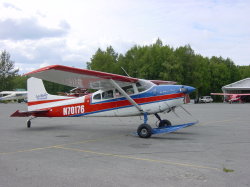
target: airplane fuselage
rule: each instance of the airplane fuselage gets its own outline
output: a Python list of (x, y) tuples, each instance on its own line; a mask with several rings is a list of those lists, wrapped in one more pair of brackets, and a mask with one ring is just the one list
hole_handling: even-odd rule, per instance
[[(92, 116), (108, 117), (123, 116), (130, 116), (141, 115), (140, 111), (139, 111), (124, 97), (114, 96), (114, 98), (106, 99), (102, 97), (97, 99), (96, 95), (105, 93), (105, 91), (97, 91), (97, 92), (80, 97), (76, 98), (61, 99), (53, 100), (44, 100), (33, 102), (28, 102), (28, 110), (32, 111), (33, 110), (38, 107), (41, 109), (49, 109), (48, 114), (47, 112), (45, 117), (69, 117)], [(184, 103), (185, 92), (184, 94), (182, 90), (183, 86), (181, 85), (162, 85), (158, 86), (156, 85), (145, 91), (138, 93), (130, 95), (135, 102), (142, 107), (143, 111), (147, 112), (149, 114), (153, 114), (165, 111), (173, 107), (179, 106)], [(37, 114), (35, 115), (41, 117), (45, 115), (45, 114)], [(185, 86), (187, 88), (192, 89), (192, 87)]]

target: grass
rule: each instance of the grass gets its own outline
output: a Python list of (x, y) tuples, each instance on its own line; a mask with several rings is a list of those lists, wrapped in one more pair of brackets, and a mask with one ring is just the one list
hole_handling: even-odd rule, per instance
[(234, 170), (230, 169), (228, 169), (224, 167), (223, 170), (223, 171), (227, 173), (232, 172), (234, 172)]

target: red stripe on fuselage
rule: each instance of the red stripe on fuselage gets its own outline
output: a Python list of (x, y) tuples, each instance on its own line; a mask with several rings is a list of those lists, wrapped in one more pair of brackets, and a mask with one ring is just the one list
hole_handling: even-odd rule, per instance
[[(97, 111), (110, 109), (115, 108), (117, 108), (129, 106), (132, 104), (127, 100), (120, 100), (122, 101), (117, 101), (102, 103), (92, 103), (85, 108), (86, 110), (84, 111), (88, 113), (91, 112), (95, 112)], [(160, 101), (165, 100), (177, 98), (182, 97), (184, 97), (184, 94), (180, 93), (175, 94), (167, 95), (157, 96), (141, 98), (134, 99), (137, 104), (141, 104)]]

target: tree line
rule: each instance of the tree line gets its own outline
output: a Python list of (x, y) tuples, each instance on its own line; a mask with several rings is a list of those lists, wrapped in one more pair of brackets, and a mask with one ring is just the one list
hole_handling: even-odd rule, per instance
[(188, 85), (195, 87), (196, 91), (192, 96), (208, 95), (212, 92), (221, 92), (221, 87), (231, 83), (245, 78), (250, 77), (250, 66), (238, 66), (229, 58), (223, 59), (225, 58), (214, 56), (210, 58), (195, 53), (190, 45), (181, 46), (176, 48), (171, 47), (168, 45), (163, 45), (162, 41), (159, 38), (154, 44), (145, 46), (135, 45), (124, 54), (119, 54), (114, 50), (112, 46), (107, 47), (105, 51), (99, 48), (87, 64), (88, 69), (108, 72), (117, 74), (126, 75), (121, 67), (123, 67), (131, 77), (141, 78), (150, 80), (153, 79), (175, 81), (179, 84)]
[[(132, 77), (154, 80), (166, 80), (175, 81), (179, 84), (188, 85), (195, 87), (196, 91), (191, 97), (195, 97), (203, 95), (208, 95), (212, 92), (221, 92), (221, 87), (231, 83), (245, 78), (250, 77), (250, 66), (241, 66), (235, 65), (233, 61), (229, 58), (218, 57), (214, 56), (210, 58), (195, 53), (191, 46), (187, 45), (174, 48), (168, 45), (164, 45), (159, 38), (154, 44), (144, 46), (136, 45), (132, 47), (124, 54), (120, 54), (115, 51), (111, 45), (104, 50), (98, 49), (87, 64), (87, 69), (95, 70), (113, 73), (122, 75), (126, 75), (122, 68)], [(18, 69), (15, 69), (14, 65), (14, 61), (10, 60), (10, 56), (7, 51), (3, 51), (0, 55), (0, 91), (5, 90), (12, 90), (18, 88), (22, 88), (26, 89), (26, 77), (20, 75)], [(60, 91), (67, 91), (71, 88), (53, 83), (45, 81), (45, 86), (48, 92), (54, 94)]]

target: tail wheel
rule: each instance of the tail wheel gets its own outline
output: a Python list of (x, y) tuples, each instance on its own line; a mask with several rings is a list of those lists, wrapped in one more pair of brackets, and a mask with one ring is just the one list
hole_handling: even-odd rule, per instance
[(171, 122), (168, 120), (162, 120), (159, 122), (159, 126), (158, 127), (160, 128), (165, 127), (172, 126)]
[(30, 128), (31, 126), (31, 121), (29, 119), (27, 122), (27, 128)]
[(152, 129), (150, 125), (146, 124), (142, 124), (138, 127), (137, 132), (139, 136), (139, 137), (143, 138), (147, 138), (151, 137), (152, 133)]

